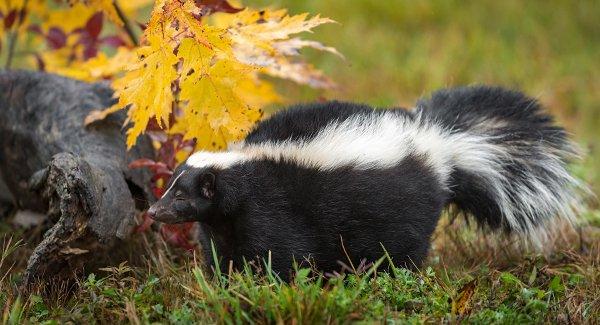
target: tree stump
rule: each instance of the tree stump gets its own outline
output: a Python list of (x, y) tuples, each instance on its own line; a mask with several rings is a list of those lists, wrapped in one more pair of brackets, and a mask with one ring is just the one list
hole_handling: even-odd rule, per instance
[(39, 279), (47, 280), (52, 277), (69, 277), (77, 269), (93, 261), (96, 255), (127, 239), (135, 223), (135, 215), (145, 208), (152, 197), (149, 185), (151, 175), (146, 171), (128, 169), (129, 162), (143, 157), (152, 158), (153, 152), (150, 140), (142, 136), (134, 148), (127, 152), (123, 130), (125, 118), (123, 111), (84, 127), (83, 120), (92, 110), (103, 109), (113, 104), (112, 91), (106, 84), (98, 83), (91, 84), (40, 72), (6, 71), (0, 73), (0, 178), (0, 191), (9, 192), (0, 194), (0, 202), (11, 202), (16, 208), (44, 213), (52, 226), (44, 235), (42, 242), (36, 247), (29, 259), (23, 281), (25, 286), (33, 284)]

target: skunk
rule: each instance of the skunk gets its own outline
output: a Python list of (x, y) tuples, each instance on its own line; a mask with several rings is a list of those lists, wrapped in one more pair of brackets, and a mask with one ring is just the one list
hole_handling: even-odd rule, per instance
[(153, 219), (167, 223), (198, 221), (202, 230), (201, 243), (210, 254), (212, 242), (223, 266), (231, 264), (238, 269), (247, 261), (270, 258), (272, 270), (284, 276), (289, 275), (295, 262), (308, 261), (320, 271), (339, 271), (339, 262), (375, 262), (387, 252), (395, 266), (411, 267), (420, 265), (427, 255), (432, 233), (444, 208), (451, 205), (487, 229), (500, 230), (530, 239), (541, 238), (559, 217), (573, 223), (579, 207), (578, 189), (582, 186), (566, 169), (567, 163), (578, 155), (576, 148), (568, 139), (564, 129), (554, 125), (552, 117), (544, 113), (537, 101), (518, 92), (499, 88), (478, 86), (442, 90), (418, 102), (414, 109), (377, 109), (364, 105), (335, 101), (294, 106), (259, 123), (243, 142), (225, 152), (196, 152), (176, 169), (163, 197), (150, 207), (148, 213)]

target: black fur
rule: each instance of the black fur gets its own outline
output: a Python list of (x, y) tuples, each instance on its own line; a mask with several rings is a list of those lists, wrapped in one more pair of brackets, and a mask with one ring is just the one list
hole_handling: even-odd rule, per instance
[(219, 251), (225, 260), (232, 259), (235, 265), (240, 265), (242, 258), (265, 257), (270, 249), (274, 269), (283, 272), (291, 267), (293, 257), (300, 263), (306, 257), (310, 257), (319, 269), (331, 271), (339, 269), (338, 261), (348, 262), (342, 247), (342, 242), (356, 266), (363, 257), (372, 262), (383, 255), (382, 245), (392, 253), (398, 265), (411, 265), (411, 261), (418, 263), (426, 256), (430, 237), (444, 204), (445, 195), (438, 185), (437, 181), (418, 159), (413, 157), (390, 169), (358, 171), (348, 167), (326, 172), (298, 167), (291, 163), (277, 163), (270, 161), (250, 162), (218, 172), (216, 187), (220, 211), (229, 211), (224, 215), (205, 223), (212, 227), (229, 229), (228, 236), (217, 240)]
[(366, 105), (334, 101), (321, 103), (313, 103), (302, 105), (297, 105), (273, 115), (268, 119), (261, 122), (248, 135), (244, 141), (248, 143), (257, 143), (270, 141), (275, 142), (290, 140), (308, 140), (314, 137), (318, 131), (334, 121), (342, 121), (356, 114), (371, 113), (374, 109)]
[[(255, 258), (266, 259), (270, 250), (273, 270), (285, 277), (289, 274), (294, 261), (301, 262), (309, 258), (320, 271), (340, 270), (338, 260), (348, 264), (348, 255), (355, 266), (363, 259), (372, 262), (383, 256), (385, 248), (397, 266), (420, 265), (427, 255), (431, 236), (443, 208), (453, 202), (462, 210), (475, 216), (479, 222), (495, 228), (506, 224), (494, 195), (476, 173), (458, 168), (452, 172), (449, 189), (444, 186), (422, 156), (410, 155), (393, 168), (359, 170), (349, 166), (326, 171), (302, 167), (292, 161), (255, 160), (239, 163), (227, 168), (191, 168), (185, 164), (179, 167), (174, 175), (187, 171), (168, 194), (151, 207), (151, 215), (160, 220), (170, 222), (193, 220), (200, 221), (203, 235), (201, 239), (206, 251), (210, 253), (210, 241), (214, 242), (223, 267), (231, 261), (236, 268)], [(420, 115), (445, 127), (453, 132), (463, 132), (479, 127), (492, 118), (501, 121), (489, 131), (498, 136), (497, 141), (526, 146), (533, 141), (547, 141), (551, 147), (562, 150), (569, 145), (563, 129), (551, 125), (551, 118), (541, 113), (538, 103), (518, 93), (495, 88), (473, 87), (439, 91), (429, 99), (421, 101), (415, 111), (398, 110), (394, 111), (414, 120)], [(328, 124), (341, 121), (357, 114), (377, 114), (381, 113), (367, 106), (340, 102), (327, 102), (292, 107), (260, 123), (246, 138), (246, 143), (274, 142), (308, 140)], [(512, 161), (506, 161), (514, 179), (531, 176), (548, 177), (543, 170), (518, 170), (520, 166)], [(525, 150), (519, 158), (534, 159), (536, 153)], [(186, 207), (177, 200), (188, 200)], [(203, 181), (210, 174), (210, 182)], [(212, 261), (209, 253), (207, 260)]]

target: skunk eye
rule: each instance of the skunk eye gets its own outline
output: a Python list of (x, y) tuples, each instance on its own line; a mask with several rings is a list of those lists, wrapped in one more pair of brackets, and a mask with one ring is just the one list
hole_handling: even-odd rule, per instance
[(177, 198), (181, 198), (183, 194), (181, 190), (177, 190), (175, 193), (175, 197)]

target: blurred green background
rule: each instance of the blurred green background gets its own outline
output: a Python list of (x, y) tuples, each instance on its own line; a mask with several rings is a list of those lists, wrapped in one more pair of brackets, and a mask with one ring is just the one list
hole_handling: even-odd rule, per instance
[(281, 93), (291, 102), (313, 100), (320, 97), (358, 101), (380, 106), (398, 106), (412, 107), (418, 98), (442, 87), (476, 84), (492, 84), (521, 89), (531, 96), (538, 98), (574, 136), (587, 153), (583, 164), (572, 167), (578, 175), (593, 185), (596, 193), (600, 193), (600, 111), (600, 1), (443, 1), (303, 0), (246, 0), (243, 4), (253, 7), (289, 8), (290, 13), (308, 12), (332, 18), (339, 23), (318, 27), (310, 37), (337, 48), (346, 58), (345, 62), (332, 55), (308, 50), (304, 53), (310, 62), (322, 69), (339, 84), (337, 90), (319, 91), (289, 83), (278, 83)]

